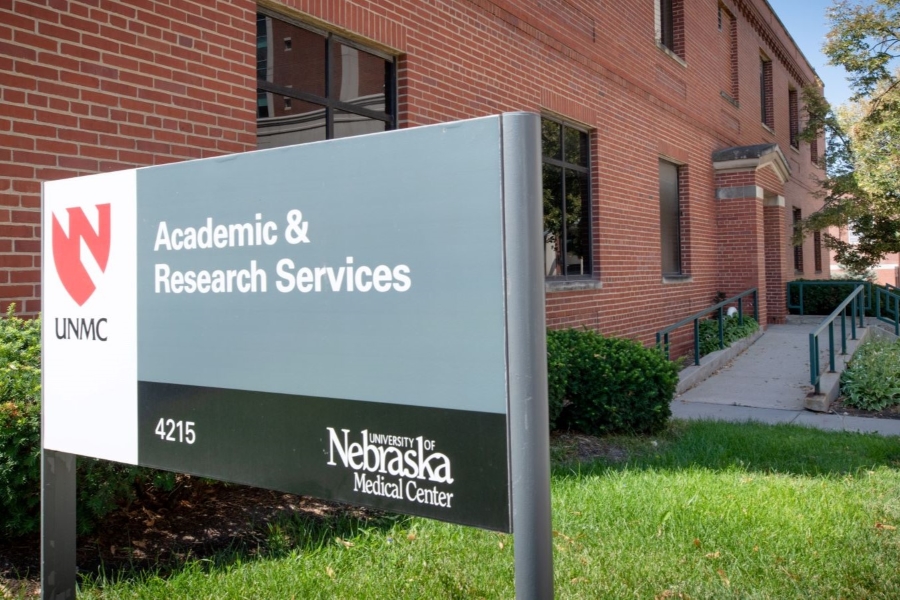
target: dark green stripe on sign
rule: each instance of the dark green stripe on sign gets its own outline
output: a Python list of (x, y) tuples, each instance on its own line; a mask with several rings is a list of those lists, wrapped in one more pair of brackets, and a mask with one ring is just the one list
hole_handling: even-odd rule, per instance
[(183, 472), (217, 479), (502, 531), (510, 531), (509, 489), (506, 415), (498, 414), (291, 395), (139, 381), (139, 465)]

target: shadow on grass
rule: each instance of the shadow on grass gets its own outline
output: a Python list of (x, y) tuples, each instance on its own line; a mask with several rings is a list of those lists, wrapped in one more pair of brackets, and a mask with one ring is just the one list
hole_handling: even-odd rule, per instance
[(314, 552), (332, 544), (347, 544), (360, 535), (371, 533), (385, 533), (396, 527), (402, 527), (411, 517), (347, 506), (345, 510), (338, 508), (331, 514), (317, 515), (300, 512), (282, 515), (270, 520), (249, 524), (245, 530), (225, 543), (210, 543), (199, 546), (195, 545), (181, 549), (176, 546), (164, 558), (160, 556), (138, 560), (100, 560), (91, 565), (79, 565), (80, 584), (103, 585), (116, 582), (145, 580), (150, 577), (165, 578), (189, 566), (202, 573), (223, 569), (233, 565), (283, 558), (295, 554)]
[(814, 477), (841, 476), (879, 467), (900, 468), (900, 437), (885, 437), (873, 434), (830, 432), (794, 425), (769, 425), (758, 423), (730, 423), (714, 421), (673, 421), (665, 431), (655, 436), (620, 436), (601, 438), (600, 451), (587, 458), (577, 449), (557, 448), (553, 474), (558, 477), (593, 476), (608, 470), (633, 470), (637, 469), (680, 470), (698, 468), (713, 470), (737, 469), (768, 474), (776, 473)]

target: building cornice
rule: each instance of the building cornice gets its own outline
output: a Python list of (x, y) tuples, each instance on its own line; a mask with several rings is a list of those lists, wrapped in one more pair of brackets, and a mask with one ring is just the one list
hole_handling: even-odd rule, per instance
[[(804, 74), (803, 70), (769, 22), (764, 18), (759, 9), (752, 0), (732, 0), (737, 8), (744, 16), (757, 33), (767, 44), (773, 53), (796, 81), (802, 85), (812, 84), (821, 87), (821, 81), (816, 72), (803, 56), (813, 77), (812, 81)], [(763, 0), (775, 19), (780, 23), (789, 38), (790, 34), (783, 25), (775, 12), (766, 0)], [(794, 41), (794, 45), (802, 57), (802, 52)]]

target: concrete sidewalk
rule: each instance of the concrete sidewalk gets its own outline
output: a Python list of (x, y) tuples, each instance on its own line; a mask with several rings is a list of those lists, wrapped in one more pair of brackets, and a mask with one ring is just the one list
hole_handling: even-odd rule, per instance
[[(809, 382), (809, 334), (815, 325), (791, 325), (770, 325), (763, 336), (730, 363), (700, 384), (676, 397), (671, 404), (673, 417), (684, 419), (712, 419), (728, 421), (756, 421), (773, 424), (790, 423), (828, 430), (868, 432), (900, 436), (900, 420), (865, 418), (813, 412), (804, 409), (807, 396), (813, 389)], [(827, 340), (819, 346), (823, 353), (822, 365), (827, 368)]]

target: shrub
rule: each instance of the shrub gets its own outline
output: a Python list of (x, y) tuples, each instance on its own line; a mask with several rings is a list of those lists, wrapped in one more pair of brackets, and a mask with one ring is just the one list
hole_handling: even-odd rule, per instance
[(565, 406), (566, 383), (568, 378), (570, 355), (568, 351), (570, 347), (564, 341), (563, 337), (557, 332), (549, 331), (547, 337), (548, 390), (549, 414), (549, 424), (551, 431), (557, 428), (557, 420), (560, 416)]
[[(16, 536), (38, 531), (40, 523), (40, 422), (41, 410), (40, 319), (28, 320), (17, 318), (12, 305), (5, 318), (0, 320), (0, 536)], [(170, 487), (174, 481), (174, 474), (79, 457), (77, 461), (77, 525), (81, 534), (90, 531), (100, 519), (122, 504), (131, 501), (143, 487), (151, 485)]]
[[(845, 284), (804, 286), (803, 293), (803, 315), (830, 315), (838, 306), (861, 282), (857, 281), (849, 281)], [(790, 296), (789, 301), (790, 305), (795, 306), (799, 303), (799, 289), (796, 285), (790, 288)], [(799, 310), (795, 308), (790, 308), (791, 314), (799, 314)], [(867, 288), (866, 294), (870, 293)], [(798, 281), (808, 281), (802, 279)]]
[[(737, 315), (723, 318), (723, 336), (725, 348), (729, 346), (735, 342), (751, 335), (759, 329), (759, 323), (751, 317), (744, 316), (742, 325)], [(718, 318), (700, 321), (700, 354), (703, 356), (719, 350)]]
[(11, 304), (5, 319), (0, 319), (0, 533), (15, 534), (36, 530), (38, 526), (40, 455), (40, 389), (41, 383), (40, 360), (40, 320), (24, 320), (16, 318)]
[(841, 377), (841, 391), (848, 405), (867, 410), (881, 410), (887, 407), (900, 404), (900, 342), (892, 342), (876, 339), (863, 344), (856, 352)]
[[(557, 425), (574, 429), (593, 435), (613, 433), (654, 433), (664, 428), (671, 413), (669, 404), (673, 398), (678, 379), (677, 365), (667, 360), (657, 349), (649, 349), (632, 340), (604, 337), (591, 330), (548, 331), (548, 348), (552, 348), (549, 354), (564, 363), (562, 374), (558, 371), (550, 375), (551, 395), (562, 408), (556, 420)], [(557, 369), (552, 361), (548, 366), (551, 371)], [(562, 389), (562, 402), (557, 401)]]

